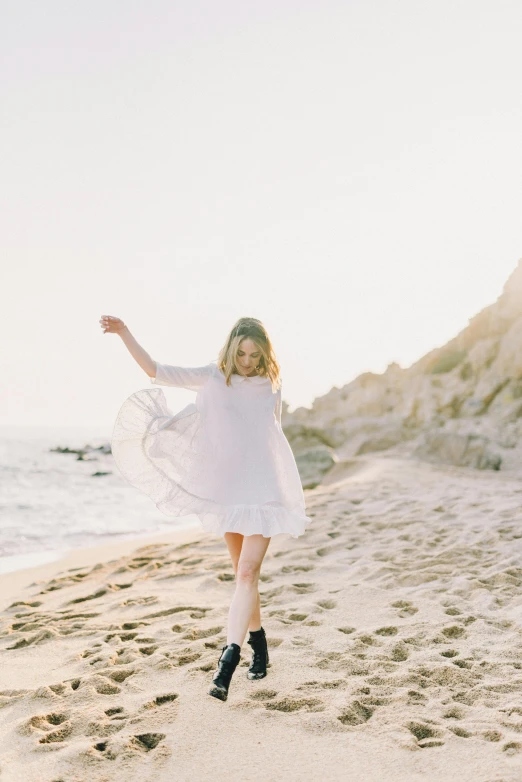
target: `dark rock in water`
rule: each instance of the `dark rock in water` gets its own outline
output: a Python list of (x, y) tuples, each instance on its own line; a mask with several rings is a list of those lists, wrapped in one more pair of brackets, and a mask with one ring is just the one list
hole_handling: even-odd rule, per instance
[(63, 453), (70, 453), (79, 454), (81, 450), (77, 449), (71, 449), (68, 447), (64, 447), (58, 446), (54, 448), (49, 448), (50, 452)]
[(58, 446), (54, 448), (50, 448), (49, 451), (52, 452), (66, 454), (77, 454), (77, 460), (91, 461), (96, 459), (96, 456), (92, 456), (88, 459), (85, 458), (86, 454), (96, 452), (103, 454), (111, 454), (111, 447), (109, 443), (105, 443), (101, 445), (94, 447), (88, 444), (81, 448), (74, 449), (67, 447)]

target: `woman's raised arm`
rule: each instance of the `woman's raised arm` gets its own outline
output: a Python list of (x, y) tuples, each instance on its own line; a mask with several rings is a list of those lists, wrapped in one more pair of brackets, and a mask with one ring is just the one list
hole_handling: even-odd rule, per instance
[(149, 377), (154, 378), (156, 375), (156, 363), (146, 351), (138, 343), (122, 320), (116, 317), (102, 315), (100, 319), (100, 323), (104, 333), (115, 333), (119, 335), (132, 356)]

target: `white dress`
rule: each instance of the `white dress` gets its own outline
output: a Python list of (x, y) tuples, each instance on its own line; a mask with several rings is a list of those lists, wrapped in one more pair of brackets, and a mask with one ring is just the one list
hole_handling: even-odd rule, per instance
[(117, 466), (126, 480), (149, 496), (163, 513), (172, 517), (196, 515), (205, 530), (221, 536), (226, 532), (236, 532), (245, 535), (259, 534), (269, 537), (285, 533), (297, 539), (312, 521), (306, 514), (303, 489), (293, 453), (281, 426), (281, 389), (273, 392), (270, 378), (232, 374), (230, 387), (226, 385), (225, 377), (215, 362), (199, 367), (189, 368), (156, 363), (156, 377), (151, 379), (151, 384), (186, 388), (197, 392), (195, 401), (174, 415), (168, 408), (164, 393), (160, 388), (140, 390), (129, 397), (118, 412), (111, 441), (112, 451)]

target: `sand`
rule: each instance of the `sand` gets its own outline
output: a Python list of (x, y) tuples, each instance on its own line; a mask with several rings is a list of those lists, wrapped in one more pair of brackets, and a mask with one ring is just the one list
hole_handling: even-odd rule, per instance
[(263, 625), (267, 632), (271, 663), (266, 679), (252, 682), (245, 677), (251, 648), (245, 643), (226, 703), (206, 695), (221, 647), (225, 643), (228, 606), (234, 589), (233, 569), (223, 540), (198, 530), (75, 552), (62, 561), (0, 577), (0, 779), (45, 782), (212, 780), (452, 780), (480, 782), (522, 781), (522, 484), (516, 475), (437, 466), (382, 456), (357, 459), (337, 467), (327, 484), (306, 492), (307, 507), (315, 522), (301, 538), (279, 537), (272, 539), (262, 568), (261, 593)]

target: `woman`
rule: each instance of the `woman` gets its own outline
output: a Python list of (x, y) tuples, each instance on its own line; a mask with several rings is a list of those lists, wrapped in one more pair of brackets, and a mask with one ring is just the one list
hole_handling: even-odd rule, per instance
[(158, 363), (138, 344), (124, 323), (117, 317), (102, 316), (100, 320), (104, 333), (117, 333), (137, 362), (155, 385), (181, 387), (196, 391), (196, 400), (175, 415), (168, 409), (162, 389), (145, 389), (135, 393), (125, 401), (118, 414), (111, 442), (113, 456), (122, 475), (132, 484), (146, 493), (166, 515), (176, 517), (196, 514), (205, 530), (224, 537), (233, 563), (236, 585), (228, 616), (227, 641), (222, 650), (209, 694), (224, 701), (227, 697), (231, 679), (240, 658), (240, 651), (248, 629), (253, 655), (247, 675), (249, 679), (265, 678), (269, 658), (265, 632), (261, 624), (258, 584), (261, 566), (271, 538), (279, 534), (301, 535), (312, 520), (305, 515), (304, 494), (294, 457), (281, 425), (281, 377), (271, 342), (263, 324), (255, 318), (240, 318), (229, 334), (216, 361), (200, 367), (187, 368)]

